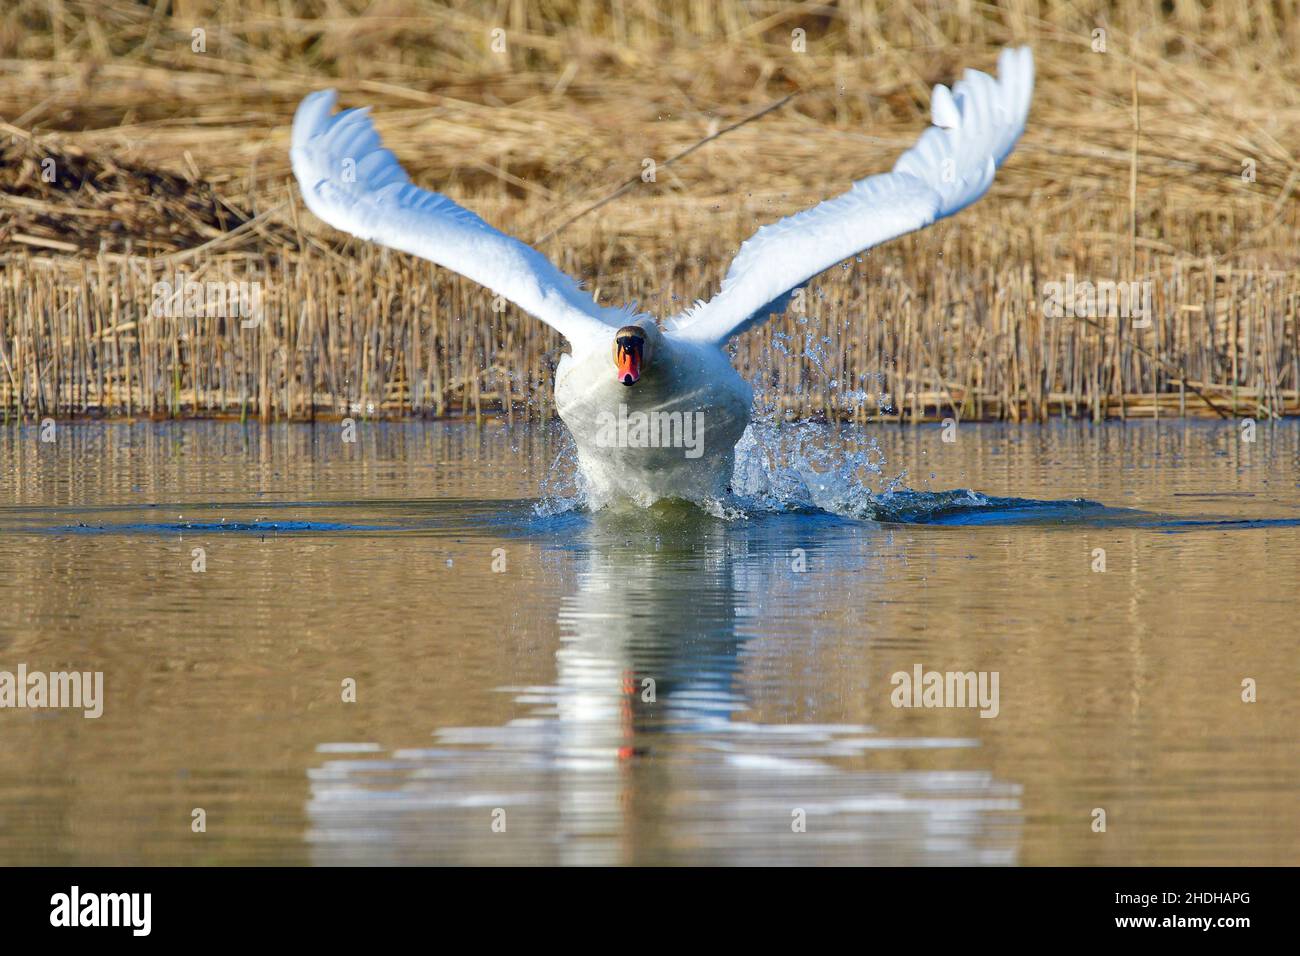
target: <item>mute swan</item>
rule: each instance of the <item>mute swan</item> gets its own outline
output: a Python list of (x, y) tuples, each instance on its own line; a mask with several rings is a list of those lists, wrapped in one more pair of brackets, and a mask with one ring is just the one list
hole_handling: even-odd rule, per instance
[(365, 108), (332, 113), (336, 95), (331, 89), (306, 96), (295, 113), (291, 141), (291, 163), (308, 209), (337, 230), (430, 260), (487, 287), (556, 329), (571, 347), (556, 366), (556, 406), (575, 442), (581, 468), (598, 503), (623, 498), (646, 504), (660, 498), (712, 499), (723, 495), (731, 478), (735, 445), (749, 422), (752, 392), (722, 349), (732, 337), (786, 308), (793, 293), (823, 271), (846, 258), (960, 211), (983, 195), (1024, 129), (1033, 87), (1033, 54), (1024, 47), (1000, 52), (997, 79), (970, 69), (953, 88), (933, 87), (932, 124), (888, 172), (866, 177), (837, 197), (759, 229), (738, 251), (716, 296), (668, 319), (663, 328), (650, 316), (600, 305), (535, 249), (499, 231), (448, 198), (413, 185), (392, 153), (383, 147)]

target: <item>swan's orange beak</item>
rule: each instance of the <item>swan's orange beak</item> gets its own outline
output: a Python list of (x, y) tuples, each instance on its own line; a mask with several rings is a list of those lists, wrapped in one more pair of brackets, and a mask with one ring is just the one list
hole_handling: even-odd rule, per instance
[(617, 343), (615, 356), (618, 380), (626, 386), (631, 386), (639, 380), (641, 373), (642, 346), (640, 342), (630, 341)]

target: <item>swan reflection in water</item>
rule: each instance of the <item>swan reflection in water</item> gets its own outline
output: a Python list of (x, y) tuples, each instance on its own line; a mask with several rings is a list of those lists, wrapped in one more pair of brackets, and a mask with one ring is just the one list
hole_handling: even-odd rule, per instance
[[(872, 586), (879, 572), (880, 527), (795, 515), (726, 522), (670, 507), (634, 514), (604, 513), (563, 518), (547, 553), (550, 574), (570, 585), (557, 615), (561, 637), (553, 685), (504, 688), (528, 714), (496, 727), (437, 727), (429, 748), (386, 750), (380, 745), (321, 744), (323, 763), (309, 772), (308, 835), (315, 863), (757, 864), (764, 863), (1016, 864), (1021, 823), (1020, 788), (979, 770), (876, 769), (884, 750), (941, 749), (925, 758), (927, 766), (944, 765), (943, 749), (979, 745), (970, 739), (887, 738), (865, 725), (759, 721), (746, 691), (817, 664), (816, 649), (847, 625), (818, 618), (814, 609), (818, 575), (834, 574), (837, 586)], [(791, 573), (791, 535), (803, 540), (817, 575)], [(806, 703), (768, 690), (764, 709), (799, 711)], [(772, 612), (794, 608), (788, 620)]]

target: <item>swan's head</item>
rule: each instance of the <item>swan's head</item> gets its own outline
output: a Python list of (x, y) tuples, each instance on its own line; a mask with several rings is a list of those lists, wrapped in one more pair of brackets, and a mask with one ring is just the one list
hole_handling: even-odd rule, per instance
[(639, 380), (645, 368), (649, 366), (659, 334), (657, 326), (651, 322), (626, 325), (614, 334), (613, 355), (618, 381), (627, 386), (632, 386)]

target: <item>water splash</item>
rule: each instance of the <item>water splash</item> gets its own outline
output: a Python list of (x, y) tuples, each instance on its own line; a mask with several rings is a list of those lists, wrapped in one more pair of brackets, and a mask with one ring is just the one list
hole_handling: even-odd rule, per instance
[(576, 445), (568, 431), (559, 421), (551, 424), (560, 447), (551, 466), (541, 483), (541, 496), (534, 508), (536, 516), (542, 518), (555, 517), (578, 510), (595, 510), (590, 487), (579, 465)]
[(884, 455), (875, 439), (851, 429), (841, 429), (815, 422), (799, 422), (786, 425), (758, 422), (749, 426), (736, 448), (736, 462), (731, 489), (736, 504), (746, 512), (820, 511), (850, 517), (870, 515), (875, 492), (887, 493), (901, 485), (904, 475), (886, 478)]
[[(804, 421), (782, 424), (770, 422), (752, 422), (737, 445), (730, 492), (724, 499), (702, 499), (689, 502), (708, 514), (728, 521), (767, 514), (819, 513), (860, 520), (893, 520), (890, 514), (905, 514), (915, 521), (930, 501), (935, 509), (950, 509), (960, 501), (978, 507), (990, 500), (971, 492), (916, 498), (904, 488), (906, 472), (890, 476), (878, 441), (855, 427)], [(572, 512), (602, 510), (608, 504), (594, 497), (580, 470), (573, 441), (565, 433), (560, 450), (542, 486), (542, 497), (534, 509), (536, 517), (549, 518)]]

